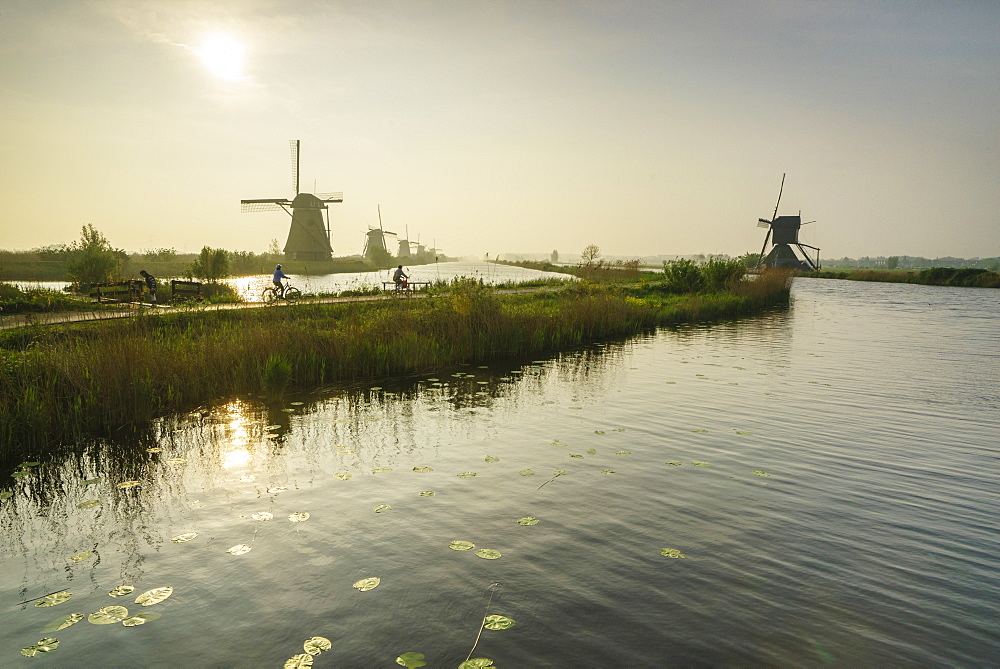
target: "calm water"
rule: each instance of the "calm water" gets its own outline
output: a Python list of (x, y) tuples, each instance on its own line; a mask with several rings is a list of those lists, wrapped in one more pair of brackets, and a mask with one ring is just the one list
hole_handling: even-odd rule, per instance
[[(43, 462), (0, 503), (0, 666), (280, 666), (312, 636), (328, 637), (334, 647), (316, 658), (315, 667), (390, 667), (401, 652), (423, 652), (430, 667), (456, 667), (474, 648), (483, 615), (503, 614), (517, 622), (507, 630), (484, 630), (471, 657), (489, 657), (500, 667), (657, 667), (667, 665), (990, 665), (999, 662), (1000, 581), (997, 435), (1000, 431), (1000, 291), (799, 279), (791, 311), (733, 324), (664, 331), (539, 360), (457, 368), (295, 397), (273, 407), (249, 397), (164, 421), (143, 440), (78, 445), (70, 455)], [(163, 616), (137, 627), (80, 623), (57, 632), (41, 632), (51, 620), (112, 605)], [(56, 651), (27, 660), (18, 651), (49, 635), (61, 641)], [(173, 586), (171, 598), (147, 608), (133, 602), (140, 591)], [(71, 600), (47, 609), (19, 602), (61, 590), (73, 592)], [(106, 593), (120, 584), (136, 586), (131, 596), (113, 599)], [(365, 593), (351, 585), (370, 576), (382, 581)], [(471, 552), (448, 549), (455, 539), (476, 544)], [(477, 557), (480, 548), (499, 550), (499, 560)], [(170, 537), (197, 531), (189, 543), (171, 543)], [(664, 547), (682, 551), (684, 559), (661, 556)], [(226, 551), (240, 543), (252, 548), (240, 556)], [(289, 523), (288, 515), (305, 512), (309, 520)], [(68, 558), (82, 551), (94, 553), (78, 563)]]

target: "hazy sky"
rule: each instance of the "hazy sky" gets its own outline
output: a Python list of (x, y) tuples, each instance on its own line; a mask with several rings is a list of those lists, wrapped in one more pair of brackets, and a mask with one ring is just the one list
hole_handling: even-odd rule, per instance
[(530, 251), (575, 254), (591, 242), (613, 255), (758, 252), (764, 238), (755, 221), (772, 214), (782, 173), (788, 172), (780, 212), (818, 221), (803, 230), (803, 241), (823, 248), (822, 257), (875, 255), (1000, 256), (1000, 6), (996, 0), (902, 1), (546, 1), (92, 0), (0, 0), (0, 248), (19, 249), (74, 241), (84, 223), (93, 223), (116, 246), (132, 251), (160, 247), (196, 251), (204, 245), (259, 252), (287, 236), (288, 216), (281, 212), (240, 214), (240, 199), (292, 196), (288, 139), (302, 140), (301, 190), (344, 191), (344, 203), (330, 206), (335, 254), (359, 253), (380, 204), (386, 229), (405, 232), (454, 255)]

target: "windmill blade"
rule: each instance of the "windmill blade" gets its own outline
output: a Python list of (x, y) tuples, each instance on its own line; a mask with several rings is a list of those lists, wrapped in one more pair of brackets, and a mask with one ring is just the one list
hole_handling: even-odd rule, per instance
[(783, 185), (786, 177), (786, 173), (783, 173), (782, 181), (781, 182), (781, 186), (779, 190), (779, 193), (774, 212), (772, 216), (773, 221), (777, 216), (778, 209), (780, 202), (781, 197), (783, 190)]
[(282, 199), (268, 199), (246, 200), (241, 200), (241, 213), (263, 212), (266, 211), (287, 210), (284, 208), (292, 203), (283, 197)]
[(290, 140), (290, 145), (292, 164), (292, 174), (293, 186), (295, 195), (299, 195), (299, 158), (300, 140)]
[(770, 227), (771, 223), (772, 222), (762, 218), (758, 219), (757, 227), (760, 228), (766, 228)]
[(315, 196), (319, 199), (325, 202), (343, 202), (343, 192), (329, 192), (327, 193), (315, 193)]

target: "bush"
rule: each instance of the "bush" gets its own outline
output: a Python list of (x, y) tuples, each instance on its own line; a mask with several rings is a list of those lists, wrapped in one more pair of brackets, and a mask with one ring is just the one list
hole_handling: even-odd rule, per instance
[(671, 292), (682, 293), (693, 293), (702, 289), (705, 284), (705, 279), (697, 263), (688, 259), (679, 259), (672, 261), (664, 262), (663, 270), (666, 281), (666, 289)]
[(189, 272), (192, 276), (214, 282), (230, 276), (229, 253), (224, 249), (215, 249), (205, 246), (189, 268)]
[(70, 259), (67, 265), (67, 274), (73, 282), (79, 285), (91, 285), (101, 283), (108, 283), (121, 277), (121, 264), (129, 257), (124, 251), (112, 248), (107, 239), (90, 223), (82, 227), (81, 239), (70, 247)]
[(705, 287), (709, 290), (717, 291), (731, 288), (734, 284), (742, 279), (746, 272), (746, 264), (740, 259), (732, 259), (728, 260), (717, 257), (711, 257), (708, 262), (699, 268), (705, 281)]

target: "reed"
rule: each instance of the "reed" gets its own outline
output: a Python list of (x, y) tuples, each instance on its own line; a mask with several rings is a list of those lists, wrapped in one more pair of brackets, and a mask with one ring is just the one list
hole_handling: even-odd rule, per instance
[(34, 448), (146, 425), (157, 417), (233, 396), (271, 394), (349, 380), (383, 378), (459, 363), (534, 356), (605, 338), (626, 336), (655, 326), (744, 316), (788, 303), (787, 274), (774, 273), (718, 293), (681, 296), (646, 288), (641, 295), (626, 288), (581, 282), (559, 290), (517, 295), (501, 295), (473, 280), (454, 282), (449, 293), (428, 299), (345, 304), (303, 304), (282, 308), (196, 312), (149, 313), (132, 319), (23, 329), (0, 334), (0, 457), (16, 448)]

